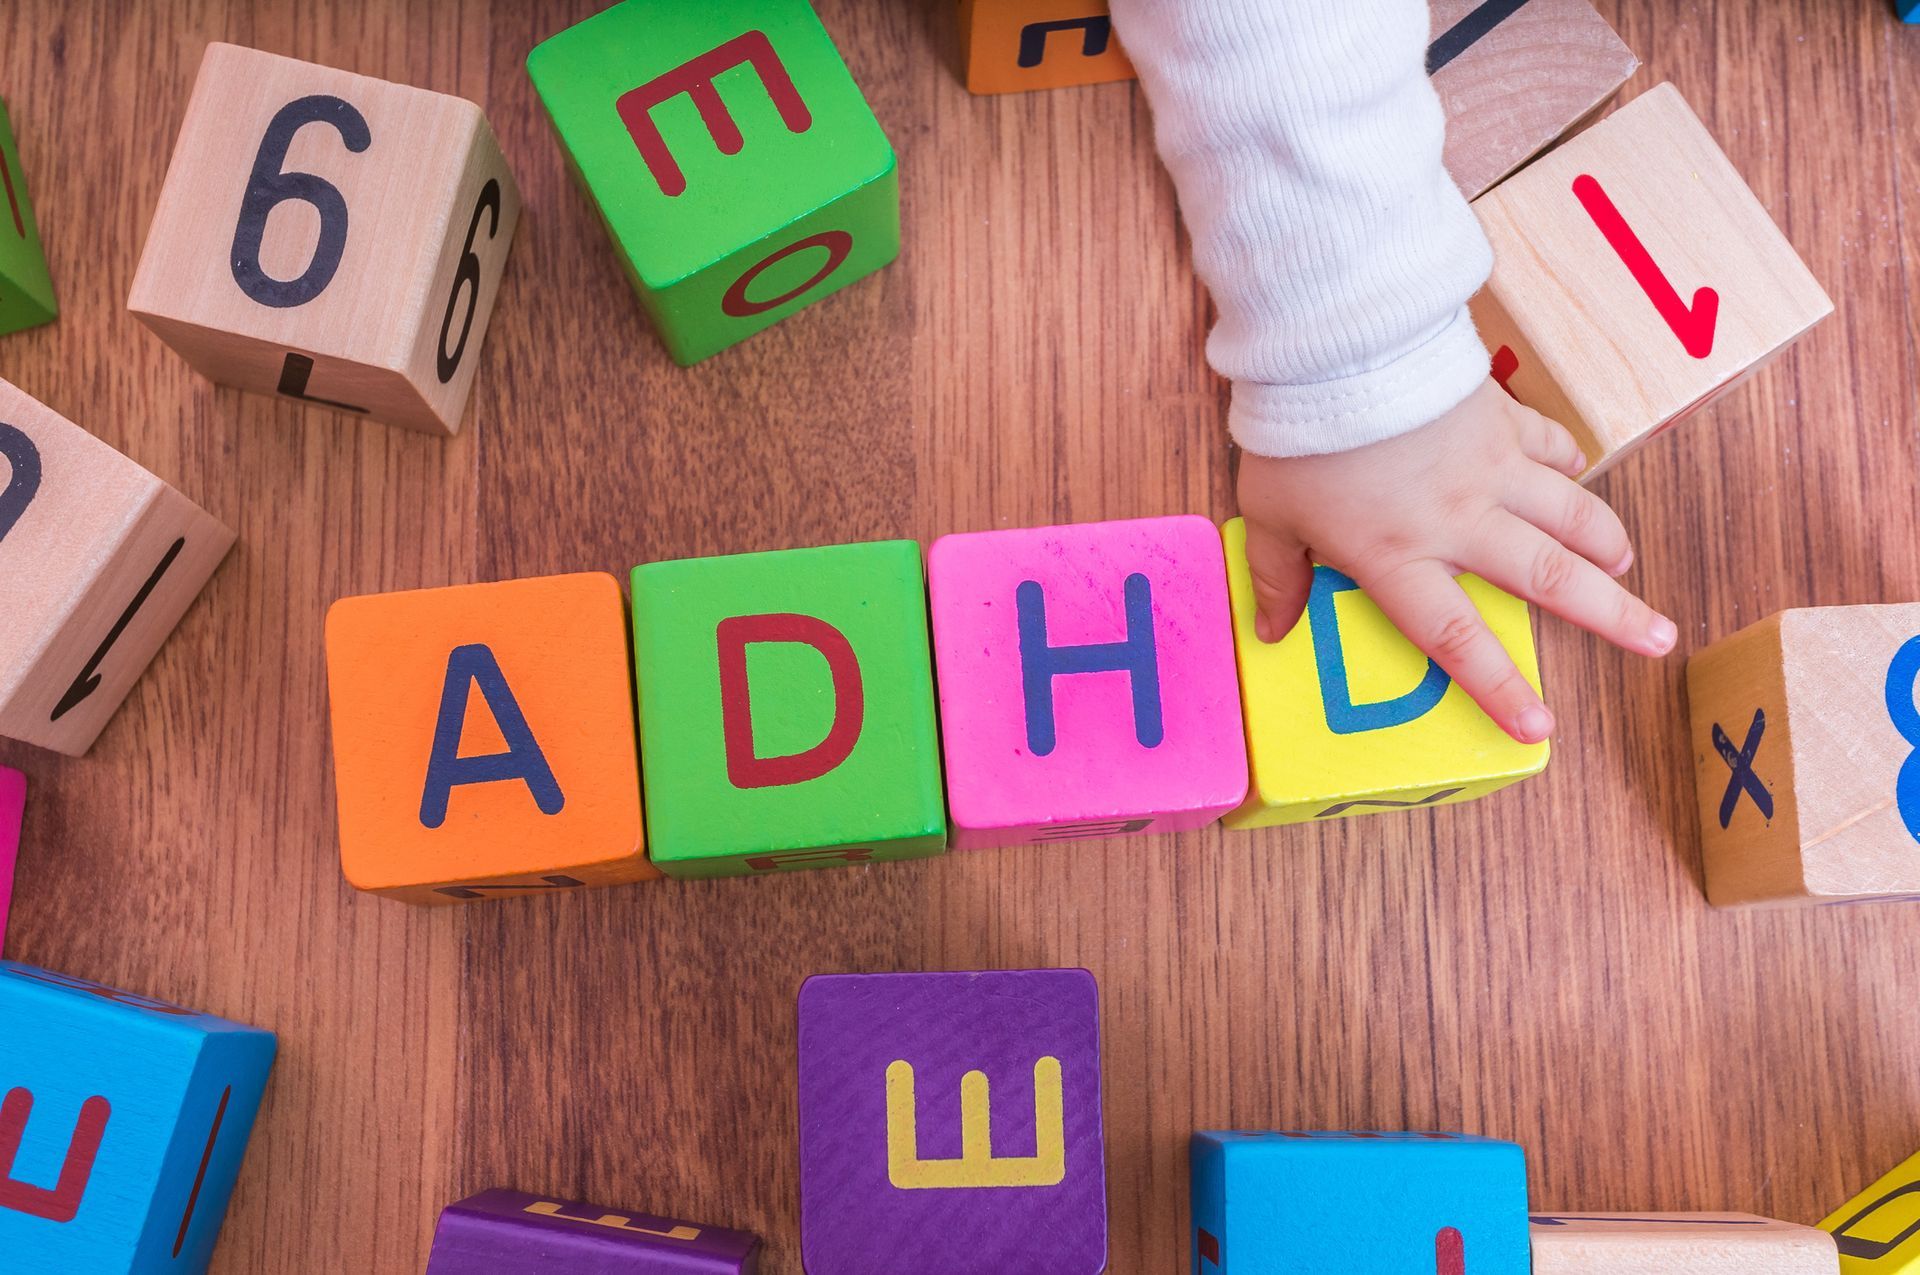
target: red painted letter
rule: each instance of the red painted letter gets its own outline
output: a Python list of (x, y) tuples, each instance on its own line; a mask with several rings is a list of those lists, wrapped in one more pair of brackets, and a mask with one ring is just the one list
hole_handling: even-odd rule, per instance
[(110, 1104), (104, 1096), (90, 1096), (82, 1103), (55, 1187), (49, 1189), (30, 1185), (10, 1177), (34, 1101), (31, 1091), (21, 1086), (11, 1089), (0, 1103), (0, 1207), (61, 1223), (71, 1221), (79, 1209), (110, 1114)]
[(1492, 355), (1490, 372), (1491, 376), (1512, 399), (1518, 400), (1510, 385), (1511, 378), (1518, 371), (1519, 365), (1518, 355), (1509, 346), (1501, 345)]
[[(857, 658), (843, 633), (817, 617), (787, 613), (732, 617), (722, 620), (716, 629), (724, 739), (729, 781), (737, 788), (747, 789), (800, 783), (824, 775), (847, 759), (861, 733), (864, 717), (863, 683)], [(828, 662), (835, 700), (834, 717), (829, 731), (819, 743), (799, 753), (770, 757), (756, 755), (746, 654), (749, 643), (802, 643), (815, 648)]]
[(1712, 288), (1698, 288), (1689, 308), (1595, 178), (1584, 173), (1573, 180), (1572, 191), (1689, 355), (1699, 360), (1707, 357), (1712, 351), (1717, 321), (1718, 295)]
[(737, 155), (745, 145), (739, 127), (720, 96), (713, 79), (723, 72), (746, 64), (753, 67), (790, 133), (804, 133), (811, 127), (812, 115), (764, 31), (748, 31), (626, 93), (618, 99), (615, 107), (663, 193), (673, 198), (687, 190), (687, 180), (651, 116), (652, 108), (683, 92), (690, 97), (721, 154)]
[(1436, 1275), (1466, 1275), (1464, 1239), (1459, 1230), (1449, 1227), (1440, 1230), (1436, 1235)]

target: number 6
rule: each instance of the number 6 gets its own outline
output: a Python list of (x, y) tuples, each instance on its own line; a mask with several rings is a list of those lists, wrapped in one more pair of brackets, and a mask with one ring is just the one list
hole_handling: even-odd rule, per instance
[[(362, 114), (345, 100), (329, 95), (310, 95), (284, 105), (269, 122), (253, 164), (234, 235), (231, 257), (232, 275), (243, 292), (253, 300), (276, 309), (303, 305), (321, 294), (330, 283), (340, 263), (347, 239), (348, 209), (339, 189), (317, 174), (280, 171), (296, 132), (304, 125), (317, 122), (332, 125), (350, 152), (364, 152), (372, 142), (369, 128)], [(304, 271), (294, 279), (280, 280), (268, 275), (260, 263), (260, 251), (269, 213), (287, 199), (305, 201), (319, 214), (320, 226), (312, 257)]]
[[(473, 212), (450, 293), (436, 349), (438, 380), (444, 384), (451, 380), (462, 359), (478, 304), (481, 276), (481, 262), (472, 249), (482, 212), (489, 213), (489, 241), (496, 236), (500, 220), (501, 192), (497, 179), (490, 178), (483, 186)], [(471, 293), (458, 340), (451, 354), (445, 349), (455, 306), (463, 286), (471, 286)]]

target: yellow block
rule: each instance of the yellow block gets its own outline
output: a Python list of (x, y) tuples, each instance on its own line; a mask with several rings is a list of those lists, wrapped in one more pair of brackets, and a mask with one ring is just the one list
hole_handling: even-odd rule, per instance
[(1833, 1234), (1841, 1254), (1840, 1268), (1844, 1275), (1913, 1275), (1920, 1272), (1920, 1153), (1915, 1154), (1820, 1223), (1822, 1228)]
[[(1262, 643), (1254, 633), (1254, 603), (1241, 519), (1223, 527), (1252, 780), (1248, 800), (1223, 822), (1237, 829), (1301, 822), (1410, 806), (1431, 806), (1476, 798), (1543, 770), (1550, 756), (1547, 743), (1524, 745), (1513, 740), (1397, 630), (1373, 603), (1338, 572), (1319, 567), (1308, 616), (1277, 644)], [(1461, 584), (1528, 681), (1538, 688), (1540, 676), (1527, 604), (1472, 576), (1461, 576)]]

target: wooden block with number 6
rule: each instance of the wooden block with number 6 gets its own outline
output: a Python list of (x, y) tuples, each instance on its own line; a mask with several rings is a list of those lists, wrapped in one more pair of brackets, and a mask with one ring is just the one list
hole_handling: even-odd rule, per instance
[(1587, 453), (1590, 479), (1645, 441), (1743, 380), (1832, 312), (1832, 303), (1763, 207), (1677, 91), (1663, 83), (1482, 196), (1473, 205), (1495, 251), (1493, 274), (1471, 308), (1493, 357), (1493, 374), (1516, 399), (1568, 426)]
[(235, 541), (231, 530), (161, 479), (6, 381), (0, 381), (0, 588), (0, 734), (71, 755), (86, 752)]
[(460, 425), (521, 206), (517, 187), (480, 107), (464, 99), (217, 42), (206, 50), (129, 297), (129, 309), (210, 380), (252, 391), (278, 394), (425, 432), (452, 434)]
[(1707, 890), (1712, 903), (1789, 905), (1920, 898), (1920, 713), (1914, 699), (1920, 677), (1920, 603), (1784, 610), (1695, 653), (1688, 664), (1688, 691)]
[(442, 904), (658, 877), (645, 855), (624, 600), (616, 580), (602, 572), (342, 598), (328, 611), (326, 645), (343, 873), (354, 886), (420, 904)]

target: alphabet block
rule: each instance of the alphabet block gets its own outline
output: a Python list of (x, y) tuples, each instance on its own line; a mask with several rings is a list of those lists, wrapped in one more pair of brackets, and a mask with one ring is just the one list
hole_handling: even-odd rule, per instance
[(57, 304), (6, 103), (0, 100), (0, 195), (4, 195), (4, 207), (0, 207), (0, 335), (51, 322), (57, 315)]
[(1097, 987), (1085, 969), (816, 976), (807, 980), (799, 995), (799, 1097), (803, 1259), (808, 1275), (975, 1275), (1092, 1275), (1105, 1269), (1107, 1243)]
[(1639, 64), (1635, 55), (1587, 0), (1430, 0), (1432, 38), (1427, 69), (1448, 117), (1444, 163), (1467, 198), (1476, 198), (1567, 133), (1576, 131), (1603, 109)]
[[(1242, 829), (1452, 803), (1477, 798), (1543, 770), (1550, 756), (1548, 743), (1520, 744), (1502, 731), (1446, 673), (1408, 641), (1349, 578), (1326, 566), (1317, 567), (1306, 616), (1279, 643), (1263, 643), (1254, 632), (1255, 602), (1245, 555), (1245, 523), (1237, 518), (1223, 527), (1252, 781), (1246, 802), (1224, 819), (1228, 827)], [(1528, 681), (1539, 687), (1537, 657), (1527, 605), (1474, 576), (1461, 576), (1460, 583)]]
[(627, 0), (539, 44), (527, 58), (528, 72), (583, 185), (596, 204), (644, 308), (671, 355), (685, 366), (717, 353), (893, 261), (900, 247), (899, 198), (894, 152), (807, 0), (759, 0), (721, 5), (689, 5), (680, 0)]
[(480, 108), (467, 100), (240, 47), (213, 42), (206, 50), (129, 297), (128, 308), (200, 372), (222, 384), (296, 399), (430, 433), (453, 434), (460, 426), (521, 206), (518, 189)]
[(991, 94), (1109, 82), (1134, 78), (1135, 70), (1113, 35), (1107, 0), (960, 0), (960, 27), (967, 86), (975, 94)]
[(1897, 10), (1902, 21), (1908, 23), (1920, 23), (1920, 0), (1897, 0)]
[(1840, 1275), (1913, 1275), (1920, 1270), (1920, 1154), (1915, 1154), (1820, 1223), (1822, 1229), (1833, 1234), (1840, 1257)]
[(1197, 1132), (1191, 1142), (1193, 1270), (1197, 1275), (1234, 1271), (1359, 1271), (1412, 1275), (1528, 1275), (1530, 1262), (1524, 1154), (1515, 1144), (1461, 1134), (1406, 1132)]
[(602, 572), (345, 598), (327, 614), (326, 641), (343, 872), (354, 886), (420, 904), (441, 904), (657, 878), (645, 856), (623, 597), (615, 578)]
[(945, 849), (945, 826), (921, 552), (915, 541), (896, 541), (653, 563), (635, 568), (631, 581), (651, 859), (673, 877), (713, 877), (928, 856)]
[(1220, 542), (1211, 524), (1196, 516), (1178, 516), (1055, 527), (956, 534), (937, 539), (930, 551), (930, 588), (953, 847), (970, 848), (1199, 828), (1241, 803), (1247, 778)]
[(1530, 1220), (1534, 1275), (1836, 1275), (1839, 1267), (1833, 1238), (1818, 1229), (1742, 1214), (1634, 1214), (1536, 1215)]
[(1806, 905), (1920, 897), (1920, 764), (1913, 761), (1920, 739), (1920, 710), (1915, 709), (1915, 683), (1920, 674), (1920, 604), (1788, 609), (1693, 654), (1688, 665), (1688, 687), (1707, 893), (1714, 904)]
[(0, 951), (3, 951), (16, 862), (23, 818), (26, 786), (25, 776), (21, 772), (0, 766)]
[(1493, 373), (1516, 399), (1567, 425), (1588, 453), (1590, 478), (1751, 374), (1833, 311), (1830, 300), (1677, 91), (1663, 83), (1473, 202), (1496, 256), (1490, 281), (1472, 304), (1473, 315), (1494, 354)]
[(565, 1270), (599, 1275), (755, 1275), (759, 1268), (760, 1240), (751, 1234), (635, 1213), (613, 1212), (596, 1205), (503, 1189), (491, 1189), (457, 1202), (442, 1210), (428, 1260), (427, 1275), (548, 1275)]
[(0, 379), (0, 559), (0, 734), (74, 756), (85, 753), (233, 544), (234, 533), (162, 480), (14, 386)]
[(0, 963), (0, 1137), (0, 1250), (10, 1275), (71, 1275), (75, 1272), (200, 1272), (207, 1268), (275, 1055), (273, 1033), (9, 960)]

